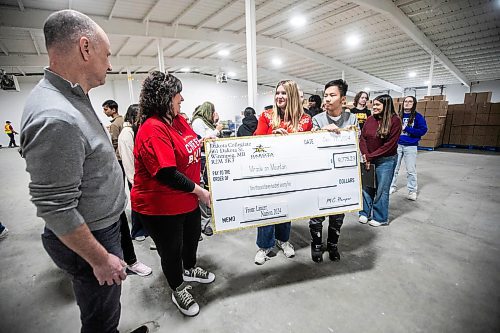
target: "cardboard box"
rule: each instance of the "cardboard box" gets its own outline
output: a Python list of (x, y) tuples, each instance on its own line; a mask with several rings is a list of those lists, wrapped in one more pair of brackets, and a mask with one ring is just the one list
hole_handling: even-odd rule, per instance
[(449, 144), (460, 145), (460, 143), (461, 135), (450, 135), (449, 142)]
[(461, 135), (464, 136), (473, 136), (474, 134), (474, 127), (476, 126), (462, 126), (461, 129)]
[(432, 96), (424, 96), (425, 101), (426, 100), (437, 101), (442, 101), (446, 100), (446, 96), (444, 95), (434, 95)]
[(427, 101), (421, 101), (417, 102), (416, 110), (421, 113), (425, 113), (425, 109), (426, 107)]
[(490, 113), (491, 103), (479, 103), (477, 104), (476, 105), (476, 109), (477, 107), (476, 113), (481, 114), (488, 114)]
[(497, 146), (498, 142), (498, 137), (496, 136), (483, 136), (482, 139), (482, 146)]
[(476, 116), (475, 125), (489, 125), (489, 114), (477, 113)]
[(465, 112), (465, 106), (467, 105), (463, 104), (457, 104), (452, 106), (454, 106), (454, 112)]
[(421, 138), (424, 140), (437, 140), (441, 138), (442, 136), (442, 132), (428, 132)]
[(500, 103), (491, 103), (490, 108), (490, 114), (500, 114)]
[(464, 104), (472, 104), (476, 102), (476, 93), (465, 93), (464, 100)]
[(447, 108), (426, 108), (425, 112), (425, 116), (435, 117), (440, 116), (446, 116), (447, 112)]
[(467, 104), (463, 105), (465, 106), (465, 113), (477, 113), (477, 104), (475, 103), (471, 104)]
[(465, 112), (459, 112), (455, 111), (452, 118), (452, 126), (461, 126), (463, 125), (464, 113)]
[(427, 147), (434, 148), (438, 146), (438, 141), (436, 140), (429, 140), (423, 139), (419, 141), (419, 146), (423, 147)]
[(426, 109), (441, 108), (447, 107), (448, 106), (448, 102), (446, 101), (427, 101), (426, 105)]
[(465, 112), (464, 115), (463, 121), (463, 125), (469, 126), (470, 125), (475, 125), (476, 113), (471, 113)]
[(455, 136), (459, 137), (460, 135), (461, 137), (461, 127), (452, 127), (450, 133), (450, 137)]
[(474, 140), (474, 136), (472, 135), (462, 135), (460, 140), (460, 144), (463, 145), (473, 145)]
[(482, 132), (481, 136), (482, 135), (487, 136), (499, 136), (500, 134), (500, 126), (481, 126)]
[(480, 103), (491, 102), (492, 92), (479, 92), (481, 93), (476, 93), (475, 103)]
[(500, 124), (500, 114), (489, 114), (488, 125), (493, 126), (499, 126)]
[(439, 127), (440, 128), (442, 129), (445, 122), (446, 117), (444, 116), (426, 116), (425, 118), (429, 132), (432, 127), (434, 129)]

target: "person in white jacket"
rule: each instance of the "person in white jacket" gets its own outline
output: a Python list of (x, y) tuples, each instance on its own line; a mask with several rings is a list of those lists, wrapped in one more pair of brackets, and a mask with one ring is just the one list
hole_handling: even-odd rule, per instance
[[(215, 110), (214, 104), (207, 101), (203, 103), (203, 104), (196, 108), (193, 114), (191, 126), (200, 139), (202, 140), (206, 138), (215, 138), (220, 136), (223, 125), (217, 122), (218, 120), (218, 115)], [(210, 236), (214, 233), (210, 225), (211, 215), (211, 209), (200, 202), (202, 231), (205, 235)], [(201, 162), (202, 178), (205, 188), (208, 188), (208, 179), (205, 169), (206, 157), (202, 148), (202, 160)]]
[[(118, 147), (119, 153), (122, 159), (123, 166), (128, 184), (130, 190), (131, 190), (134, 182), (135, 167), (134, 166), (134, 157), (133, 153), (135, 136), (137, 132), (137, 121), (136, 121), (139, 110), (138, 104), (133, 104), (128, 107), (124, 120), (123, 128), (118, 138)], [(137, 241), (142, 241), (148, 236), (147, 232), (140, 223), (135, 212), (132, 209), (131, 216), (132, 224), (131, 237)]]

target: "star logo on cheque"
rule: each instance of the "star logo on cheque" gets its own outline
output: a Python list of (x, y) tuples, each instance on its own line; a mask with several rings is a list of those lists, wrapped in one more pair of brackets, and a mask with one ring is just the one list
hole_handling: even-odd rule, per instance
[(267, 148), (268, 148), (270, 147), (265, 147), (261, 144), (253, 148), (254, 149), (254, 153), (265, 153)]

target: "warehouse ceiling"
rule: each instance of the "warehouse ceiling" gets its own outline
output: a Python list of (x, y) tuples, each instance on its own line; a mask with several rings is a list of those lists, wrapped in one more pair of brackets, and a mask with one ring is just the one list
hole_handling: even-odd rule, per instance
[[(256, 14), (258, 84), (274, 86), (282, 78), (294, 78), (306, 92), (313, 92), (331, 79), (340, 78), (343, 72), (352, 92), (368, 88), (372, 91), (393, 90), (402, 92), (404, 88), (427, 85), (432, 53), (435, 57), (432, 84), (437, 85), (461, 83), (469, 86), (470, 82), (500, 79), (500, 0), (356, 0), (352, 1), (296, 0), (255, 0)], [(48, 61), (42, 29), (44, 20), (53, 11), (71, 8), (89, 15), (107, 32), (111, 42), (113, 73), (146, 72), (158, 68), (158, 51), (163, 51), (166, 70), (172, 71), (189, 71), (212, 75), (225, 72), (230, 79), (246, 81), (245, 0), (4, 0), (0, 0), (0, 68), (17, 75), (41, 74)]]

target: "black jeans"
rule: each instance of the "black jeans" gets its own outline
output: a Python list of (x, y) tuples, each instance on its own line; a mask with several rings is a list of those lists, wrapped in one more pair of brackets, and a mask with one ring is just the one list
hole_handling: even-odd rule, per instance
[[(328, 216), (329, 220), (328, 233), (328, 238), (327, 242), (329, 242), (333, 244), (337, 244), (339, 239), (341, 226), (342, 227), (345, 214), (337, 214)], [(318, 217), (312, 218), (309, 222), (309, 226), (311, 230), (316, 231), (322, 231), (322, 224), (326, 217)]]
[(129, 265), (131, 265), (137, 262), (137, 258), (135, 252), (134, 246), (132, 240), (127, 217), (124, 210), (120, 216), (120, 225), (121, 241), (121, 245), (123, 252), (124, 261)]
[(8, 148), (9, 147), (15, 147), (17, 146), (15, 140), (14, 133), (8, 133), (10, 134), (6, 134), (9, 136), (10, 140)]
[(154, 215), (146, 215), (138, 213), (139, 219), (155, 243), (160, 257), (163, 272), (171, 289), (174, 290), (183, 283), (183, 269), (192, 269), (196, 264), (197, 248), (201, 232), (200, 217), (200, 211), (198, 207), (193, 211), (188, 213), (170, 216), (164, 215), (160, 216)]
[[(53, 232), (45, 228), (42, 236), (42, 242), (45, 249), (56, 265), (71, 276), (72, 283), (76, 301), (80, 309), (80, 316), (82, 325), (81, 332), (86, 333), (106, 332), (113, 333), (118, 332), (117, 329), (119, 322), (121, 306), (120, 304), (121, 286), (114, 284), (111, 286), (106, 285), (100, 286), (98, 281), (94, 276), (92, 267), (82, 258), (73, 251), (64, 245)], [(108, 252), (123, 258), (120, 240), (119, 221), (112, 225), (106, 228), (91, 232), (97, 240)]]

